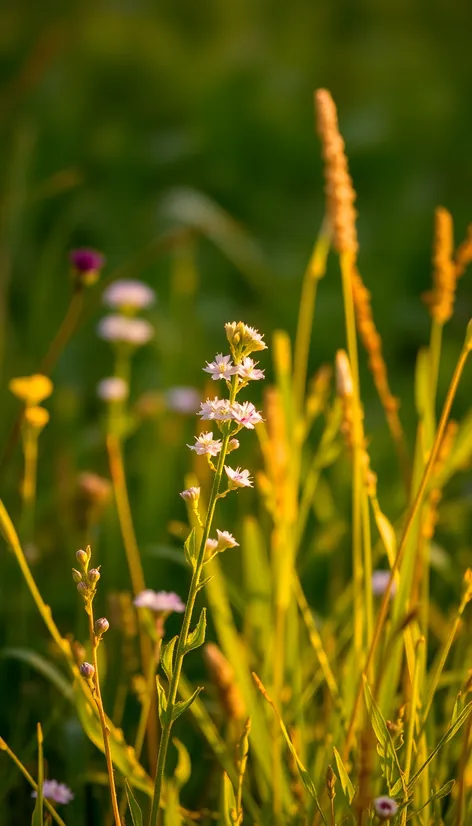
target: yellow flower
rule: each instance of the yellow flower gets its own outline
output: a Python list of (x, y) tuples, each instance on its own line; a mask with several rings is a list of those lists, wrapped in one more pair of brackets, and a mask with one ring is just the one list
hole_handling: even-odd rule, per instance
[(48, 411), (44, 408), (40, 406), (31, 406), (26, 409), (24, 419), (33, 428), (37, 429), (38, 431), (43, 429), (48, 422), (50, 417)]
[(35, 374), (30, 376), (14, 378), (10, 381), (9, 386), (10, 391), (18, 398), (24, 401), (27, 406), (36, 405), (50, 396), (53, 390), (53, 386), (52, 382), (48, 377), (41, 374)]

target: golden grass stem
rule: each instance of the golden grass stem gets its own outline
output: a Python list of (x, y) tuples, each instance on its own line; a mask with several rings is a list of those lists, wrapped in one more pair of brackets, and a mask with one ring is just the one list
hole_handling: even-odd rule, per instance
[[(371, 645), (364, 665), (363, 676), (366, 676), (381, 637), (387, 617), (390, 603), (390, 595), (395, 576), (400, 567), (411, 530), (422, 505), (425, 495), (444, 435), (452, 406), (463, 371), (470, 351), (466, 343), (463, 347), (456, 365), (443, 408), (432, 449), (426, 466), (414, 501), (409, 511), (395, 560), (391, 570), (390, 578), (382, 601)], [(349, 754), (357, 716), (363, 690), (363, 681), (361, 678), (354, 703), (347, 731), (344, 749), (344, 759)]]
[(443, 325), (441, 324), (433, 318), (431, 326), (430, 345), (430, 379), (431, 385), (430, 389), (431, 395), (431, 405), (434, 411), (435, 408), (439, 370), (442, 342)]
[(99, 668), (97, 652), (99, 641), (95, 634), (94, 624), (93, 604), (91, 600), (86, 609), (88, 615), (89, 625), (89, 633), (92, 650), (92, 662), (94, 669), (94, 674), (92, 679), (93, 689), (92, 693), (97, 709), (102, 730), (103, 739), (111, 799), (113, 814), (115, 822), (115, 826), (122, 826), (117, 797), (116, 790), (112, 757), (111, 752), (108, 727), (101, 694), (99, 674)]
[(340, 256), (347, 345), (353, 383), (353, 480), (352, 503), (352, 548), (354, 592), (354, 646), (357, 662), (363, 663), (364, 606), (362, 532), (362, 468), (361, 464), (363, 447), (362, 440), (362, 415), (360, 407), (360, 394), (357, 337), (352, 287), (352, 272), (354, 265), (354, 256), (349, 252), (344, 252)]
[(364, 569), (365, 609), (366, 631), (366, 637), (367, 647), (370, 647), (373, 638), (374, 616), (374, 610), (372, 584), (373, 567), (372, 562), (372, 543), (370, 517), (369, 500), (365, 490), (363, 487), (362, 496), (363, 539), (364, 557), (363, 555)]
[[(112, 432), (108, 432), (106, 438), (107, 451), (119, 522), (131, 580), (134, 597), (145, 589), (145, 581), (138, 544), (136, 539), (128, 493), (120, 438)], [(157, 760), (158, 730), (157, 713), (157, 703), (155, 693), (153, 692), (147, 720), (148, 744), (148, 753), (151, 769), (153, 771)], [(153, 664), (152, 643), (140, 623), (138, 627), (141, 660), (144, 676), (148, 675)]]
[(465, 728), (459, 764), (459, 785), (457, 797), (456, 826), (465, 826), (465, 807), (466, 785), (466, 772), (470, 754), (470, 744), (472, 728), (472, 716), (469, 716)]
[(310, 347), (318, 281), (325, 275), (327, 259), (331, 241), (331, 229), (329, 221), (325, 218), (318, 234), (311, 257), (304, 275), (300, 303), (294, 355), (293, 389), (294, 408), (297, 416), (301, 414), (305, 391)]
[[(4, 751), (18, 768), (27, 781), (36, 793), (38, 790), (38, 785), (26, 768), (21, 762), (20, 760), (10, 748), (2, 737), (0, 740), (0, 751)], [(51, 804), (47, 798), (43, 798), (43, 804), (55, 822), (60, 826), (66, 826), (65, 823)]]

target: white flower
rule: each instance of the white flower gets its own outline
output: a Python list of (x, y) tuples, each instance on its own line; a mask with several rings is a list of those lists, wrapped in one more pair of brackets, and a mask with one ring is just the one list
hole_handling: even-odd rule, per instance
[(122, 401), (127, 398), (129, 391), (128, 383), (123, 379), (119, 377), (110, 377), (101, 380), (97, 386), (97, 394), (102, 400), (107, 402)]
[(191, 487), (181, 492), (180, 491), (180, 496), (187, 502), (193, 505), (197, 505), (199, 500), (200, 494), (200, 487)]
[(213, 440), (213, 432), (206, 432), (195, 438), (196, 444), (192, 446), (188, 445), (186, 446), (193, 450), (199, 455), (203, 455), (216, 456), (220, 451), (222, 447), (222, 440)]
[(147, 285), (141, 281), (130, 279), (119, 279), (108, 286), (103, 293), (103, 303), (112, 308), (122, 309), (137, 310), (143, 309), (149, 307), (155, 302), (156, 296), (155, 292)]
[(232, 534), (227, 531), (221, 531), (217, 529), (217, 549), (219, 553), (229, 548), (239, 546), (239, 544), (232, 535)]
[[(70, 789), (66, 785), (55, 780), (43, 780), (43, 796), (48, 799), (60, 804), (67, 804), (74, 799), (74, 795)], [(32, 791), (32, 797), (37, 798), (37, 791)]]
[(146, 589), (138, 593), (134, 601), (134, 606), (147, 608), (158, 613), (167, 613), (174, 612), (183, 613), (185, 610), (185, 605), (176, 593), (163, 591), (156, 592), (151, 589)]
[[(372, 575), (372, 591), (375, 596), (383, 596), (387, 588), (391, 574), (389, 570), (375, 570)], [(394, 581), (391, 588), (390, 595), (392, 597), (396, 594), (396, 582)]]
[(218, 546), (218, 541), (215, 539), (209, 538), (206, 540), (205, 547), (205, 551), (207, 555), (213, 555), (216, 550)]
[(398, 805), (395, 800), (387, 796), (382, 796), (375, 798), (373, 802), (375, 811), (378, 817), (382, 820), (388, 820), (396, 814), (398, 810)]
[(249, 475), (249, 470), (242, 470), (238, 466), (235, 470), (230, 467), (225, 465), (224, 468), (228, 478), (230, 482), (231, 487), (239, 488), (240, 487), (253, 487), (252, 481)]
[(202, 420), (207, 420), (228, 421), (232, 419), (232, 406), (229, 400), (221, 400), (216, 397), (213, 400), (207, 399), (206, 402), (201, 403), (201, 407), (199, 415), (201, 416)]
[(218, 354), (213, 362), (207, 362), (207, 367), (203, 368), (203, 370), (211, 375), (213, 380), (223, 379), (228, 380), (238, 372), (238, 368), (233, 365), (230, 355), (223, 356), (222, 354)]
[(242, 405), (235, 401), (231, 407), (231, 418), (236, 421), (240, 425), (253, 430), (255, 425), (263, 421), (261, 414), (256, 409), (254, 405), (250, 402), (246, 401)]
[(113, 342), (120, 342), (138, 346), (146, 344), (154, 335), (154, 330), (151, 324), (146, 320), (139, 318), (129, 318), (125, 316), (112, 314), (104, 317), (99, 323), (97, 329), (98, 335), (105, 340)]
[(245, 357), (242, 362), (238, 365), (237, 370), (239, 376), (244, 380), (257, 380), (264, 379), (264, 371), (256, 368), (256, 364), (259, 362), (255, 362), (249, 357)]
[(200, 403), (201, 395), (198, 390), (192, 387), (178, 386), (167, 389), (165, 395), (168, 409), (174, 412), (184, 415), (188, 415), (196, 413)]

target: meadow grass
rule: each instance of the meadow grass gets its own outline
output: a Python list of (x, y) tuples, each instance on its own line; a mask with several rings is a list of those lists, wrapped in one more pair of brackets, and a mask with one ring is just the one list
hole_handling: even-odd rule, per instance
[[(472, 569), (446, 565), (435, 535), (445, 490), (472, 461), (472, 418), (451, 419), (454, 401), (472, 346), (472, 324), (467, 327), (445, 398), (437, 399), (444, 328), (453, 313), (457, 282), (472, 259), (471, 237), (455, 248), (452, 217), (443, 207), (436, 211), (432, 288), (424, 298), (431, 316), (431, 336), (418, 355), (415, 376), (416, 433), (404, 434), (399, 400), (394, 397), (368, 292), (361, 275), (354, 192), (334, 103), (328, 91), (318, 90), (315, 101), (325, 168), (326, 213), (303, 279), (296, 336), (277, 329), (270, 342), (245, 320), (222, 323), (220, 352), (203, 366), (206, 384), (200, 405), (194, 388), (175, 387), (173, 396), (148, 392), (133, 403), (134, 362), (156, 333), (146, 316), (156, 299), (151, 288), (133, 279), (109, 279), (100, 295), (109, 312), (99, 322), (98, 335), (111, 345), (113, 368), (97, 387), (103, 410), (99, 439), (109, 471), (102, 479), (104, 463), (78, 476), (72, 534), (82, 546), (54, 572), (67, 605), (77, 602), (75, 627), (54, 616), (37, 582), (42, 550), (37, 509), (38, 474), (47, 457), (41, 450), (44, 428), (55, 428), (44, 403), (59, 391), (53, 371), (80, 323), (85, 297), (96, 289), (104, 258), (92, 249), (72, 253), (73, 292), (68, 310), (36, 374), (13, 378), (9, 388), (20, 404), (2, 455), (3, 474), (15, 452), (23, 451), (20, 503), (9, 509), (0, 501), (0, 526), (10, 562), (22, 572), (13, 641), (0, 656), (18, 664), (20, 680), (45, 680), (51, 710), (26, 739), (23, 733), (36, 709), (11, 708), (22, 722), (10, 741), (0, 739), (5, 809), (13, 822), (167, 826), (190, 823), (327, 825), (389, 823), (393, 826), (464, 826), (472, 821), (471, 656), (467, 607), (472, 598)], [(143, 553), (135, 527), (134, 507), (159, 508), (160, 475), (147, 478), (152, 487), (135, 496), (136, 479), (128, 464), (130, 443), (139, 444), (139, 465), (151, 471), (156, 459), (143, 432), (148, 422), (160, 421), (167, 404), (170, 448), (193, 459), (179, 493), (186, 509), (167, 526), (173, 543), (158, 549), (152, 567)], [(337, 258), (345, 319), (345, 349), (333, 348), (332, 360), (310, 375), (308, 367), (316, 321), (316, 303), (331, 252)], [(360, 379), (360, 342), (364, 349), (397, 457), (398, 500), (386, 503), (376, 472), (376, 448), (369, 440)], [(191, 237), (184, 236), (187, 258), (177, 260), (179, 285), (192, 283)], [(202, 421), (189, 445), (180, 417), (197, 411)], [(15, 797), (21, 778), (36, 797), (26, 806)], [(77, 751), (61, 776), (61, 755), (74, 743)], [(118, 574), (110, 543), (125, 549)], [(32, 603), (50, 638), (48, 643), (31, 615)], [(178, 593), (166, 589), (169, 563), (178, 567), (171, 580)], [(96, 602), (108, 615), (97, 618)], [(448, 599), (440, 584), (447, 575)], [(272, 357), (273, 381), (266, 379)], [(73, 520), (58, 513), (69, 529)]]

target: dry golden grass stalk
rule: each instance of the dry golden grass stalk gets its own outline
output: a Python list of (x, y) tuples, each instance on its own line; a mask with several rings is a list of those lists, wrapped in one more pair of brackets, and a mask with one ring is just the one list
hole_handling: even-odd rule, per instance
[(325, 190), (328, 216), (332, 224), (334, 245), (339, 254), (349, 253), (356, 257), (358, 249), (358, 244), (356, 228), (356, 219), (357, 213), (354, 207), (356, 196), (348, 168), (348, 164), (343, 141), (339, 131), (336, 107), (331, 95), (326, 89), (318, 89), (315, 94), (315, 105), (317, 117), (317, 127), (322, 143), (322, 153), (325, 164), (324, 170), (326, 183)]
[(457, 270), (454, 258), (453, 220), (451, 215), (444, 207), (437, 207), (435, 214), (435, 231), (433, 249), (433, 289), (424, 295), (424, 300), (429, 309), (431, 316), (438, 324), (443, 325), (451, 318), (453, 312), (457, 279)]
[(217, 645), (212, 643), (209, 643), (204, 646), (203, 651), (206, 664), (212, 680), (218, 690), (221, 704), (223, 707), (229, 720), (238, 721), (246, 718), (247, 714), (244, 702), (239, 690), (232, 667)]

